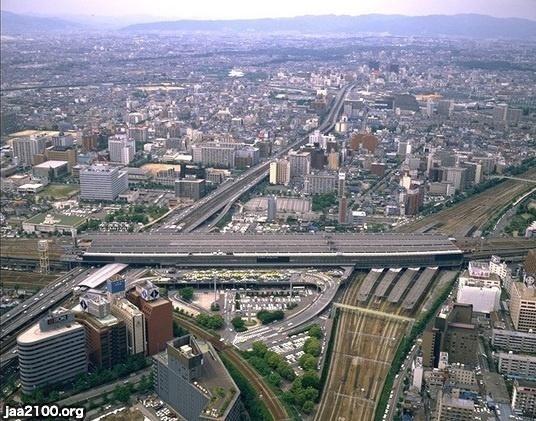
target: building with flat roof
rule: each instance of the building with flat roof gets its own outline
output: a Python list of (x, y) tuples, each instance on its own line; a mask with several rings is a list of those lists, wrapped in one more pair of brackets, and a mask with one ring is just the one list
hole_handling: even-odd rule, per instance
[(206, 190), (206, 183), (204, 179), (185, 178), (176, 180), (175, 181), (175, 197), (182, 199), (189, 199), (193, 201), (197, 201), (205, 196)]
[(94, 165), (80, 169), (80, 198), (84, 200), (91, 200), (114, 201), (120, 194), (125, 192), (128, 188), (128, 176), (127, 172), (116, 167), (105, 165)]
[(309, 174), (305, 175), (304, 180), (304, 189), (305, 193), (310, 194), (322, 194), (331, 193), (336, 191), (338, 186), (338, 178), (336, 174), (324, 173), (320, 173), (316, 174)]
[(87, 218), (81, 217), (74, 215), (65, 215), (54, 213), (41, 213), (30, 218), (22, 223), (23, 230), (27, 233), (52, 233), (57, 232), (70, 234), (75, 231), (87, 221)]
[(125, 360), (127, 356), (127, 338), (125, 322), (117, 318), (110, 313), (111, 309), (111, 305), (106, 293), (94, 290), (89, 290), (80, 297), (79, 303), (80, 309), (75, 315), (76, 320), (83, 325), (86, 331), (86, 342), (88, 353), (89, 362), (93, 367), (98, 369), (102, 368), (109, 369)]
[(102, 317), (96, 317), (90, 313), (82, 312), (76, 313), (76, 320), (83, 325), (86, 331), (86, 343), (89, 362), (91, 366), (97, 369), (111, 369), (116, 365), (125, 361), (127, 354), (127, 339), (125, 322), (110, 314)]
[(536, 332), (524, 332), (512, 330), (494, 329), (492, 331), (492, 345), (499, 349), (522, 353), (528, 353), (535, 352), (536, 348)]
[(77, 155), (76, 148), (72, 146), (51, 146), (45, 150), (45, 154), (48, 160), (57, 161), (64, 161), (68, 163), (68, 170), (70, 174), (73, 168), (77, 163)]
[(65, 382), (74, 379), (77, 375), (87, 372), (88, 364), (86, 349), (86, 340), (84, 327), (75, 321), (73, 312), (61, 309), (50, 314), (22, 333), (17, 338), (17, 345), (22, 391), (27, 394), (38, 388)]
[(120, 163), (124, 165), (128, 165), (134, 158), (135, 152), (135, 140), (129, 140), (126, 135), (119, 134), (111, 137), (108, 140), (108, 149), (111, 163), (112, 162)]
[(147, 346), (147, 355), (153, 355), (164, 350), (168, 341), (173, 338), (173, 318), (172, 314), (173, 308), (170, 300), (160, 297), (158, 287), (149, 282), (136, 285), (136, 289), (131, 291), (127, 294), (127, 298), (144, 314), (145, 326), (145, 331)]
[(224, 420), (232, 421), (240, 419), (239, 397), (240, 393), (238, 388), (210, 343), (199, 340), (190, 335), (186, 335), (168, 342), (165, 351), (154, 356), (154, 385), (156, 394), (183, 418), (189, 420)]
[(146, 350), (145, 316), (136, 306), (123, 297), (113, 302), (111, 306), (111, 313), (117, 318), (124, 321), (126, 327), (127, 343), (127, 351), (130, 355), (145, 354)]
[(536, 379), (536, 355), (518, 354), (511, 352), (498, 352), (498, 372), (509, 377), (531, 379)]
[(460, 395), (459, 389), (452, 389), (452, 391), (443, 390), (439, 393), (437, 403), (435, 420), (440, 421), (473, 421), (475, 412), (475, 404), (473, 400), (467, 399), (463, 399)]
[(511, 288), (510, 312), (513, 324), (516, 329), (522, 331), (531, 331), (536, 332), (536, 286), (525, 277), (525, 282), (513, 282)]
[(44, 162), (37, 165), (33, 166), (33, 175), (42, 179), (53, 180), (61, 177), (69, 173), (69, 165), (68, 161), (61, 161), (49, 160)]
[(140, 234), (96, 234), (87, 236), (89, 245), (82, 258), (89, 262), (120, 261), (124, 263), (143, 264), (169, 264), (191, 266), (260, 266), (264, 265), (307, 266), (333, 266), (350, 265), (361, 268), (390, 267), (459, 266), (464, 255), (446, 236), (422, 234), (291, 234), (205, 234), (194, 233), (160, 234), (144, 233)]
[(13, 151), (13, 155), (17, 160), (20, 166), (28, 167), (34, 164), (34, 156), (44, 152), (46, 144), (50, 137), (45, 135), (31, 135), (29, 136), (23, 136), (14, 138), (12, 142)]
[(514, 382), (511, 405), (516, 414), (534, 419), (536, 416), (536, 381), (531, 381), (516, 379)]

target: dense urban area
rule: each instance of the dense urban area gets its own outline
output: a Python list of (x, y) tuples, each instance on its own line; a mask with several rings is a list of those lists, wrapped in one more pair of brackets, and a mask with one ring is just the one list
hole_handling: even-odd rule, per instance
[(532, 38), (410, 35), (212, 30), (159, 30), (141, 25), (112, 31), (76, 30), (1, 33), (1, 211), (1, 412), (31, 404), (43, 411), (33, 418), (57, 417), (98, 420), (390, 420), (534, 420), (536, 409), (536, 23), (532, 21)]

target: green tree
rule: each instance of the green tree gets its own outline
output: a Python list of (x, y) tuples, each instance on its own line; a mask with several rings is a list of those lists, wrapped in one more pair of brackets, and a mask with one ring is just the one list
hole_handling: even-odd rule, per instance
[(281, 383), (282, 378), (281, 377), (278, 373), (274, 372), (272, 372), (268, 377), (267, 379), (269, 383), (270, 383), (276, 387), (279, 387)]
[(309, 337), (305, 342), (303, 347), (303, 351), (308, 354), (310, 354), (316, 357), (320, 356), (321, 350), (321, 344), (319, 340), (315, 337)]
[(267, 346), (261, 341), (256, 341), (252, 343), (252, 354), (259, 357), (264, 358), (264, 356), (268, 350)]
[(192, 287), (184, 287), (186, 288), (181, 288), (179, 291), (181, 298), (187, 301), (191, 301), (193, 299), (194, 293), (194, 288)]
[(319, 339), (323, 338), (322, 337), (322, 331), (319, 325), (318, 324), (314, 324), (309, 328), (308, 332), (309, 336)]
[(302, 384), (304, 388), (308, 388), (311, 387), (316, 389), (320, 388), (319, 387), (320, 380), (317, 374), (313, 371), (307, 371), (302, 375), (301, 380)]
[(242, 332), (247, 330), (244, 320), (239, 316), (235, 316), (231, 321), (231, 322), (233, 326), (237, 332)]
[(308, 401), (305, 401), (302, 407), (302, 411), (306, 414), (311, 414), (314, 408), (314, 402), (310, 400), (306, 400)]
[(306, 353), (302, 355), (299, 359), (299, 364), (301, 368), (307, 371), (312, 370), (316, 370), (317, 366), (317, 358), (312, 355)]

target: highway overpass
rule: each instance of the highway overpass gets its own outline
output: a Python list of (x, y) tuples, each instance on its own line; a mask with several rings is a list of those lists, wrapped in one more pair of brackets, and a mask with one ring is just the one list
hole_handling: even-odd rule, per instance
[(459, 266), (463, 259), (463, 253), (449, 238), (439, 235), (417, 234), (279, 234), (233, 234), (179, 233), (169, 234), (151, 233), (136, 234), (96, 234), (83, 237), (80, 242), (81, 247), (85, 247), (82, 257), (83, 261), (89, 264), (122, 263), (133, 265), (174, 265), (180, 267), (256, 267), (351, 266), (357, 268), (388, 267)]
[[(202, 224), (216, 213), (237, 199), (264, 179), (268, 174), (270, 162), (266, 161), (248, 170), (232, 182), (223, 184), (211, 193), (197, 202), (192, 206), (175, 215), (171, 215), (169, 219), (180, 228), (181, 232), (190, 232)], [(355, 82), (347, 85), (340, 90), (332, 102), (330, 109), (317, 129), (323, 132), (328, 132), (332, 130), (341, 111), (346, 94), (355, 86)], [(305, 144), (308, 140), (308, 135), (292, 143), (288, 146), (274, 155), (272, 159), (280, 158), (286, 154), (291, 150)]]

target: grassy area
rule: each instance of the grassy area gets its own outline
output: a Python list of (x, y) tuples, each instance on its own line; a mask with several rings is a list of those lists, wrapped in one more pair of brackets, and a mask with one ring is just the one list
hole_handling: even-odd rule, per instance
[(46, 186), (44, 190), (37, 195), (40, 197), (50, 197), (54, 199), (64, 199), (70, 197), (79, 192), (79, 187), (74, 184), (51, 184)]
[(50, 274), (44, 274), (33, 272), (28, 272), (4, 270), (0, 270), (0, 278), (4, 287), (13, 287), (25, 289), (40, 289), (56, 279), (58, 275)]

